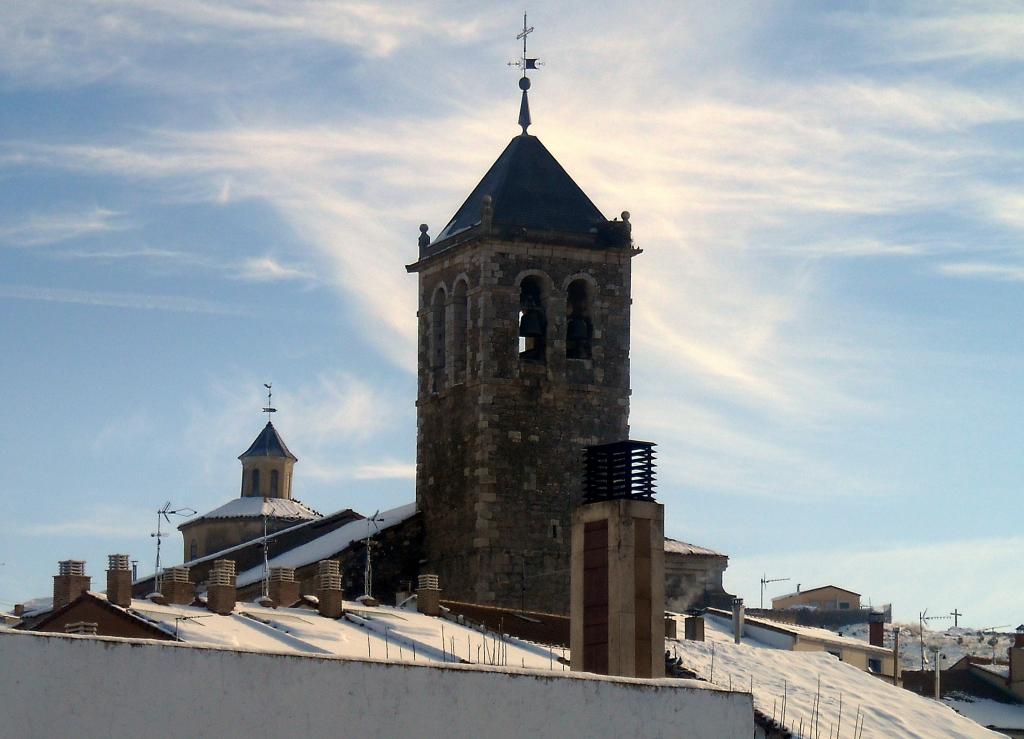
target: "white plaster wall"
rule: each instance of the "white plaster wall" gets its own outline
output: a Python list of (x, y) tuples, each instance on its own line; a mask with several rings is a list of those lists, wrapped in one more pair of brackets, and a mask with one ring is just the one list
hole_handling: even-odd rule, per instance
[(154, 641), (34, 634), (0, 629), (0, 735), (23, 737), (165, 737), (196, 736), (237, 737), (285, 736), (446, 737), (656, 737), (745, 739), (754, 733), (750, 695), (709, 689), (691, 681), (582, 678), (576, 675), (465, 666), (426, 666), (236, 651)]

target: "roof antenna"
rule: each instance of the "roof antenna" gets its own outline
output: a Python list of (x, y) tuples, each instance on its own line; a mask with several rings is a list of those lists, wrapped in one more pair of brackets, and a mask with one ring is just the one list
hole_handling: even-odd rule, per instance
[(527, 75), (527, 70), (535, 70), (544, 65), (538, 58), (529, 58), (527, 54), (527, 36), (534, 31), (533, 27), (527, 25), (527, 15), (524, 11), (523, 30), (515, 38), (523, 40), (523, 55), (521, 59), (508, 62), (508, 66), (519, 68), (524, 72), (518, 84), (522, 92), (522, 97), (518, 123), (523, 128), (523, 135), (527, 135), (527, 129), (531, 123), (527, 92), (531, 85), (530, 81)]
[(263, 412), (267, 414), (268, 420), (268, 425), (270, 422), (271, 414), (278, 410), (272, 406), (272, 383), (264, 383), (264, 386), (267, 390), (267, 402), (266, 407), (263, 408)]

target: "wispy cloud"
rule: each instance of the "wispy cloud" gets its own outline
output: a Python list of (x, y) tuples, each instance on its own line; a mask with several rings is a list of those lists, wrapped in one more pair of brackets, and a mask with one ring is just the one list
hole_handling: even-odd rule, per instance
[(83, 236), (127, 229), (129, 226), (123, 218), (124, 214), (116, 211), (100, 208), (94, 208), (86, 211), (64, 212), (45, 214), (33, 214), (21, 222), (7, 226), (0, 226), (0, 242), (19, 247), (31, 247), (48, 245), (75, 239)]
[(76, 536), (109, 539), (138, 538), (152, 525), (151, 521), (140, 514), (138, 508), (123, 509), (117, 506), (99, 504), (70, 516), (65, 514), (54, 520), (43, 523), (21, 523), (16, 528), (6, 527), (7, 535), (36, 536)]
[(0, 298), (49, 302), (129, 309), (150, 310), (221, 315), (239, 315), (243, 313), (241, 309), (205, 299), (187, 296), (153, 295), (130, 293), (118, 293), (29, 286), (7, 285), (0, 284)]
[(271, 257), (265, 256), (249, 258), (242, 261), (236, 276), (242, 280), (252, 282), (267, 282), (294, 281), (313, 282), (317, 281), (314, 273), (310, 270), (285, 264)]
[(985, 279), (1003, 282), (1024, 282), (1024, 265), (1014, 265), (995, 263), (963, 262), (953, 262), (936, 265), (936, 271), (940, 274), (953, 277), (980, 279)]

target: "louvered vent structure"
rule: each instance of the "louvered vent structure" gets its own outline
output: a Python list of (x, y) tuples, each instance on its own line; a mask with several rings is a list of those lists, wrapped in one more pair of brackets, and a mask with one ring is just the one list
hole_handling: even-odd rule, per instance
[(616, 442), (588, 447), (585, 452), (584, 488), (583, 492), (584, 504), (606, 500), (627, 499), (653, 501), (655, 484), (654, 458), (654, 443), (634, 440), (625, 440)]

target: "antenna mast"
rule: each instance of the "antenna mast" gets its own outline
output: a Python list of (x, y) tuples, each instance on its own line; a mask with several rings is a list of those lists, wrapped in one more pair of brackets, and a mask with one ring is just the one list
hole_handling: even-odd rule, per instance
[(155, 565), (154, 588), (155, 592), (160, 592), (161, 580), (161, 552), (162, 538), (170, 535), (162, 530), (162, 524), (165, 520), (170, 525), (170, 515), (175, 515), (185, 517), (196, 514), (197, 511), (190, 508), (171, 509), (171, 502), (167, 501), (163, 507), (157, 510), (157, 528), (156, 532), (151, 532), (150, 536), (156, 539), (156, 560)]
[(760, 609), (764, 610), (764, 604), (763, 602), (766, 584), (791, 580), (788, 577), (784, 578), (767, 579), (766, 575), (763, 574), (760, 583)]

